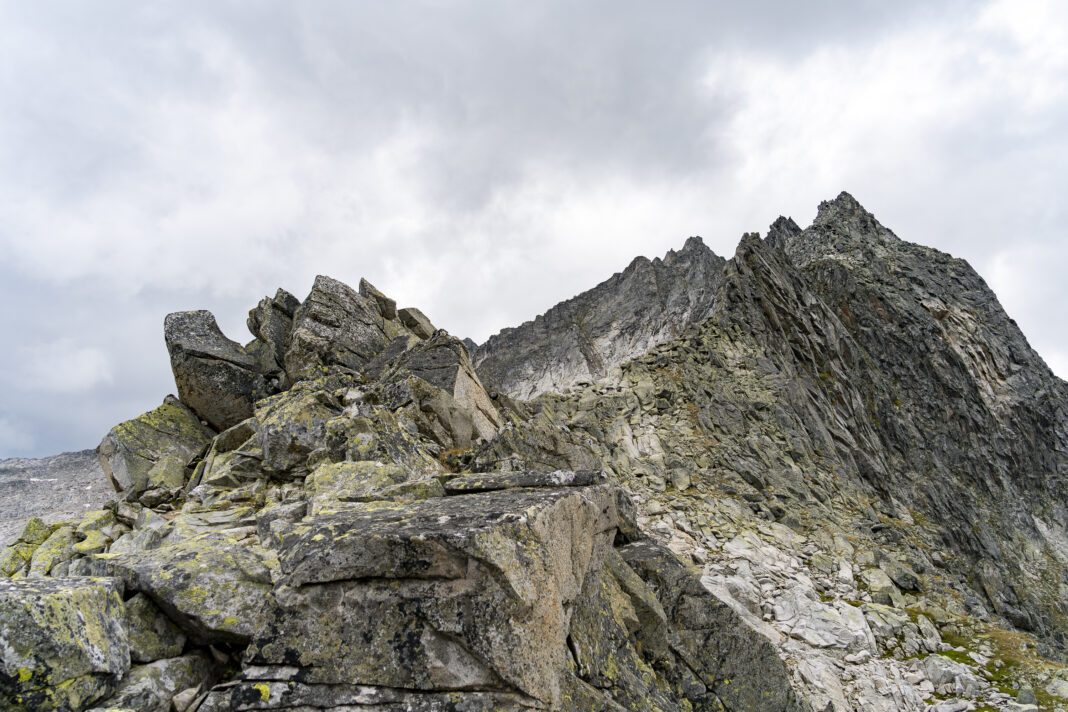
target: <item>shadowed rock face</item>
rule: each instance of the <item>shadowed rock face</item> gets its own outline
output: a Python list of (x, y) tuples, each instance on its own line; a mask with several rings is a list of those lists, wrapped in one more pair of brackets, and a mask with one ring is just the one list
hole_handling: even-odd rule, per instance
[(680, 251), (671, 251), (662, 259), (636, 258), (627, 268), (591, 290), (558, 305), (536, 319), (491, 337), (475, 351), (474, 362), (482, 380), (512, 397), (526, 399), (547, 391), (561, 391), (573, 382), (600, 379), (613, 367), (679, 335), (687, 326), (703, 321), (712, 309), (716, 285), (726, 260), (715, 255), (698, 237), (691, 237)]
[(239, 344), (228, 339), (223, 335), (211, 313), (202, 310), (169, 314), (165, 320), (165, 336), (180, 400), (191, 408), (216, 429), (226, 429), (251, 415), (253, 401), (265, 394), (265, 381), (255, 358)]
[(282, 289), (249, 312), (253, 341), (244, 347), (223, 337), (207, 311), (170, 315), (166, 333), (180, 397), (112, 429), (99, 448), (101, 463), (124, 497), (71, 522), (29, 519), (0, 558), (0, 710), (9, 698), (62, 709), (381, 711), (445, 710), (879, 712), (1020, 708), (1017, 698), (1054, 710), (1068, 687), (1068, 667), (1057, 663), (1068, 627), (1068, 538), (1065, 534), (1066, 385), (1051, 374), (967, 263), (900, 240), (844, 193), (804, 229), (781, 217), (765, 237), (744, 235), (732, 260), (722, 261), (694, 238), (662, 260), (640, 260), (598, 287), (474, 350), (362, 280), (357, 290), (322, 276), (302, 303)]

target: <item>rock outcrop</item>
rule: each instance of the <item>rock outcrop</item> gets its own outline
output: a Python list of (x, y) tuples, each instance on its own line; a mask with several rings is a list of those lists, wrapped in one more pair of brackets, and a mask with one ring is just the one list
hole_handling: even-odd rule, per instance
[(680, 251), (671, 251), (662, 259), (636, 258), (627, 268), (591, 290), (558, 305), (529, 322), (500, 332), (478, 347), (473, 358), (479, 373), (488, 384), (514, 398), (527, 399), (548, 391), (558, 391), (576, 382), (601, 379), (611, 368), (648, 351), (651, 347), (677, 337), (687, 326), (703, 322), (711, 311), (725, 260), (712, 252), (699, 237), (690, 237)]
[(214, 434), (210, 428), (202, 424), (191, 408), (169, 395), (161, 406), (138, 417), (115, 426), (103, 439), (97, 450), (101, 467), (115, 490), (137, 497), (151, 487), (181, 487), (183, 483), (182, 471), (193, 458), (200, 455)]
[(267, 393), (267, 386), (256, 357), (239, 344), (228, 339), (223, 335), (211, 313), (203, 310), (169, 314), (165, 321), (165, 336), (180, 400), (216, 429), (225, 429), (251, 415), (253, 402)]
[(473, 349), (362, 280), (357, 290), (321, 276), (303, 303), (282, 289), (249, 312), (250, 344), (223, 337), (207, 311), (170, 315), (165, 327), (180, 397), (112, 429), (98, 448), (101, 464), (122, 498), (72, 521), (28, 520), (0, 559), (0, 709), (126, 709), (192, 712), (235, 710), (605, 710), (960, 712), (1065, 708), (1068, 574), (1066, 519), (1067, 388), (1043, 363), (966, 263), (898, 239), (846, 193), (822, 205), (812, 227), (777, 219), (765, 239), (746, 234), (731, 261), (716, 257), (695, 237), (663, 260), (639, 260), (597, 288)]
[(113, 692), (130, 667), (129, 650), (124, 623), (121, 585), (110, 579), (66, 578), (36, 578), (0, 581), (0, 649), (4, 658), (0, 667), (0, 691), (5, 709), (48, 710), (84, 709)]

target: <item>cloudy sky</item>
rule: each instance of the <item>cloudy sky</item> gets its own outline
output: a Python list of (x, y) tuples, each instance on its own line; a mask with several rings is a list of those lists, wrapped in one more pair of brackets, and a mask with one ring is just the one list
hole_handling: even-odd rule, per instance
[(111, 425), (155, 406), (173, 387), (161, 328), (167, 311), (211, 308), (230, 337), (244, 342), (246, 310), (280, 285), (303, 298), (317, 272), (355, 283), (363, 275), (403, 305), (419, 305), (438, 326), (477, 340), (525, 320), (620, 270), (636, 255), (659, 256), (694, 234), (728, 257), (743, 231), (763, 231), (781, 213), (808, 225), (819, 202), (847, 189), (899, 236), (964, 257), (986, 278), (1037, 350), (1060, 375), (1068, 376), (1068, 330), (1062, 313), (1068, 300), (1068, 2), (1033, 0), (966, 2), (522, 2), (38, 2), (0, 1), (0, 457), (37, 456), (94, 446)]

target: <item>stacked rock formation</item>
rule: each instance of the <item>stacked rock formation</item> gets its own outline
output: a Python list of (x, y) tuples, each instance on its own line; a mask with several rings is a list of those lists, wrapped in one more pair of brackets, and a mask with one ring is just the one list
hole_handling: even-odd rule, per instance
[(97, 452), (118, 498), (81, 519), (50, 524), (32, 518), (0, 558), (0, 710), (230, 710), (875, 710), (1056, 709), (1068, 695), (1063, 636), (1068, 629), (1068, 538), (1064, 525), (1068, 391), (1031, 349), (981, 280), (964, 262), (899, 240), (845, 193), (804, 230), (780, 217), (765, 239), (747, 234), (731, 261), (717, 257), (695, 237), (660, 261), (637, 260), (620, 275), (479, 347), (437, 330), (419, 309), (402, 309), (364, 279), (357, 290), (320, 276), (303, 302), (282, 289), (249, 312), (250, 344), (227, 340), (208, 311), (171, 314), (164, 327), (179, 397), (110, 430)]

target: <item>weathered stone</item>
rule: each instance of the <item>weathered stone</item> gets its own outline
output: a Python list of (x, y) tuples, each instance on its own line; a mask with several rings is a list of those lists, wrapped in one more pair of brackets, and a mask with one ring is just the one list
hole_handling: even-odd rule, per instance
[(116, 526), (117, 522), (113, 509), (104, 509), (91, 512), (87, 512), (76, 528), (75, 535), (80, 539), (73, 547), (75, 553), (84, 556), (104, 551), (117, 535)]
[(175, 712), (188, 712), (194, 708), (194, 704), (202, 702), (207, 693), (201, 693), (200, 688), (187, 688), (172, 697), (172, 702)]
[(0, 580), (0, 703), (5, 709), (46, 710), (82, 709), (111, 693), (129, 667), (129, 653), (123, 619), (122, 589), (112, 579), (66, 578), (62, 579), (42, 579)]
[(191, 687), (209, 687), (215, 677), (217, 665), (211, 657), (200, 651), (184, 656), (158, 660), (149, 664), (134, 666), (123, 679), (114, 695), (107, 699), (105, 705), (89, 712), (102, 712), (115, 709), (130, 709), (139, 712), (171, 712), (171, 700), (177, 693)]
[(919, 575), (908, 566), (896, 560), (889, 558), (885, 558), (880, 563), (880, 567), (887, 575), (901, 590), (908, 591), (923, 591), (923, 585)]
[(224, 430), (250, 416), (254, 400), (266, 394), (266, 383), (255, 358), (239, 344), (226, 338), (219, 328), (213, 315), (208, 310), (171, 313), (165, 319), (165, 337), (180, 400), (218, 430)]
[(412, 480), (404, 468), (372, 461), (326, 463), (318, 467), (305, 479), (305, 490), (308, 500), (308, 510), (311, 515), (337, 510), (351, 503), (392, 500), (401, 502), (444, 496), (445, 491), (438, 479), (430, 478)]
[(213, 435), (187, 407), (169, 395), (160, 407), (112, 428), (97, 448), (100, 464), (116, 491), (139, 493), (145, 489), (149, 473), (165, 457), (172, 456), (185, 463), (202, 451)]
[(212, 451), (216, 454), (226, 453), (239, 449), (258, 434), (258, 421), (254, 418), (250, 418), (235, 425), (217, 435), (212, 442)]
[(294, 709), (302, 712), (321, 709), (354, 710), (365, 709), (386, 712), (526, 712), (537, 708), (530, 698), (520, 695), (487, 691), (436, 693), (347, 684), (327, 685), (265, 679), (240, 682), (214, 690), (197, 712), (242, 712), (267, 709)]
[(511, 396), (526, 399), (548, 391), (560, 391), (579, 380), (602, 378), (611, 368), (677, 336), (688, 325), (701, 323), (710, 314), (725, 261), (704, 245), (700, 237), (691, 237), (680, 251), (671, 251), (662, 259), (636, 258), (626, 269), (588, 291), (558, 305), (533, 320), (491, 337), (477, 349), (476, 360), (477, 371), (490, 384)]
[(121, 578), (128, 590), (145, 593), (193, 639), (202, 642), (242, 643), (248, 640), (260, 627), (272, 599), (272, 557), (254, 545), (241, 544), (225, 534), (205, 533), (193, 535), (176, 543), (151, 550), (99, 555), (90, 561), (92, 572)]
[(721, 602), (703, 587), (696, 572), (685, 566), (667, 549), (651, 542), (635, 542), (620, 548), (621, 557), (655, 593), (673, 628), (671, 649), (711, 692), (721, 699), (727, 709), (748, 710), (805, 710), (805, 704), (796, 697), (787, 670), (771, 642), (752, 629), (728, 606)]
[(1064, 699), (1068, 699), (1068, 678), (1054, 678), (1046, 685), (1045, 690), (1050, 695)]
[(71, 559), (74, 554), (74, 548), (77, 541), (74, 526), (64, 525), (55, 529), (49, 537), (34, 551), (30, 563), (29, 576), (47, 576), (55, 566)]
[(302, 499), (297, 501), (287, 502), (270, 502), (256, 513), (256, 528), (261, 544), (266, 548), (276, 549), (280, 544), (282, 535), (290, 526), (304, 517), (307, 511), (308, 503)]
[(436, 329), (426, 316), (417, 308), (410, 307), (398, 310), (398, 315), (400, 322), (417, 336), (423, 339), (429, 339), (434, 333)]
[(269, 362), (261, 365), (267, 368), (261, 368), (266, 374), (281, 371), (289, 344), (294, 314), (300, 303), (293, 295), (280, 288), (273, 298), (265, 297), (256, 307), (249, 311), (247, 326), (251, 334), (263, 344), (269, 357)]
[(145, 594), (139, 593), (125, 602), (126, 622), (130, 650), (131, 660), (138, 663), (147, 663), (180, 655), (185, 645), (186, 637), (179, 627), (169, 620)]
[(559, 700), (567, 655), (565, 606), (579, 594), (588, 571), (598, 566), (616, 530), (615, 488), (601, 486), (547, 491), (516, 490), (432, 499), (408, 504), (370, 503), (297, 525), (285, 539), (280, 554), (283, 577), (273, 618), (248, 649), (249, 663), (278, 665), (300, 660), (305, 682), (350, 683), (421, 689), (515, 690), (553, 705)]
[[(324, 276), (318, 276), (309, 295), (295, 313), (289, 347), (285, 357), (285, 370), (291, 382), (315, 377), (331, 367), (339, 367), (347, 371), (358, 372), (398, 334), (388, 327), (388, 322), (381, 316), (379, 304), (373, 299), (365, 297), (338, 281)], [(397, 324), (397, 331), (404, 330)]]
[[(446, 398), (436, 398), (427, 393), (419, 406), (424, 410), (434, 412), (447, 427), (458, 447), (467, 447), (472, 436), (482, 439), (490, 439), (502, 425), (501, 417), (482, 385), (470, 362), (466, 349), (461, 342), (443, 332), (435, 335), (400, 355), (387, 378), (396, 378), (398, 373), (410, 373), (444, 392)], [(461, 432), (464, 427), (456, 423), (457, 417), (470, 419), (470, 434)]]
[(556, 470), (551, 472), (516, 472), (482, 473), (453, 477), (445, 481), (444, 486), (445, 491), (450, 494), (482, 492), (513, 488), (548, 488), (589, 486), (608, 482), (608, 477), (605, 472), (597, 470), (578, 471)]
[[(683, 698), (700, 706), (715, 699), (698, 680), (688, 680), (677, 686), (671, 683), (682, 682), (679, 671), (673, 667), (674, 659), (666, 649), (643, 658), (633, 634), (641, 629), (642, 623), (631, 599), (609, 571), (603, 569), (588, 576), (583, 593), (575, 605), (569, 629), (569, 645), (576, 662), (576, 673), (584, 682), (606, 692), (625, 709), (672, 710), (682, 709), (682, 702), (676, 692), (677, 687), (685, 690)], [(657, 675), (653, 664), (661, 671), (670, 670), (668, 675)], [(642, 584), (646, 596), (652, 596), (647, 587)]]
[(166, 455), (154, 464), (147, 474), (145, 484), (146, 490), (156, 489), (179, 490), (186, 484), (186, 461), (172, 453)]
[(307, 457), (315, 450), (325, 446), (328, 422), (340, 412), (339, 404), (334, 397), (323, 391), (294, 389), (262, 401), (257, 408), (256, 417), (259, 424), (259, 438), (263, 457), (262, 468), (273, 477), (279, 480), (307, 473)]
[(359, 285), (359, 294), (363, 297), (373, 300), (377, 304), (379, 312), (383, 318), (394, 321), (397, 317), (397, 310), (395, 300), (388, 298), (384, 294), (365, 279), (361, 278)]
[(33, 556), (38, 547), (50, 537), (52, 529), (40, 519), (33, 516), (26, 522), (16, 540), (0, 553), (0, 575), (8, 577), (26, 573), (30, 565)]
[(875, 603), (900, 608), (905, 604), (900, 592), (888, 575), (881, 568), (870, 568), (861, 572), (860, 577)]
[(931, 655), (923, 659), (923, 666), (927, 677), (932, 683), (939, 694), (949, 694), (970, 697), (974, 697), (983, 685), (973, 670), (968, 666), (940, 655)]

